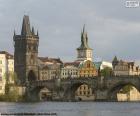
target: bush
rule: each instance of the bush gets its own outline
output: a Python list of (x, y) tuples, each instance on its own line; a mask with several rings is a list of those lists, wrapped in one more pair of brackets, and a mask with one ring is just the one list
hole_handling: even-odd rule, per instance
[(11, 102), (24, 101), (24, 96), (19, 95), (18, 92), (17, 86), (8, 84), (6, 84), (5, 87), (5, 94), (1, 94), (0, 97), (0, 101), (6, 101)]

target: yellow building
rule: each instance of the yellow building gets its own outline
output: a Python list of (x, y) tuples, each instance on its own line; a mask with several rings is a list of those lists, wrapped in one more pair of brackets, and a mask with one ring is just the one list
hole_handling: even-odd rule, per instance
[[(81, 78), (85, 78), (88, 77), (92, 78), (98, 75), (98, 71), (97, 71), (93, 62), (89, 60), (85, 61), (82, 61), (79, 66), (78, 68), (78, 72), (79, 76), (77, 77)], [(92, 90), (88, 85), (84, 84), (85, 85), (81, 85), (77, 90), (76, 93), (76, 97), (81, 99), (82, 100), (94, 100), (94, 94)]]
[(84, 61), (80, 63), (79, 68), (79, 72), (78, 70), (79, 77), (93, 77), (98, 75), (98, 71), (97, 71), (93, 62), (89, 60), (85, 61)]

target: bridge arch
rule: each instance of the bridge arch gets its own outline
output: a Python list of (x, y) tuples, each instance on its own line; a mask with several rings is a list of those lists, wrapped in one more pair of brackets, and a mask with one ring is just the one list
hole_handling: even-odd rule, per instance
[(64, 99), (73, 100), (77, 99), (75, 98), (76, 94), (76, 92), (80, 86), (85, 85), (89, 86), (87, 87), (89, 88), (93, 91), (91, 92), (94, 93), (94, 91), (91, 84), (86, 82), (74, 82), (72, 83), (66, 87), (65, 91), (64, 92)]
[[(41, 96), (40, 92), (44, 89), (48, 90), (46, 91), (49, 92), (49, 97), (53, 97), (51, 96), (52, 94), (52, 89), (50, 89), (47, 85), (45, 86), (37, 86), (29, 90), (31, 91), (29, 91), (30, 97), (28, 98), (32, 98), (33, 101), (38, 101), (43, 100), (41, 97)], [(51, 100), (51, 98), (48, 99)], [(51, 94), (51, 95), (50, 96), (50, 94)], [(46, 100), (47, 100), (47, 99), (46, 98)]]
[(118, 92), (126, 86), (128, 86), (128, 85), (133, 87), (139, 91), (140, 93), (140, 88), (137, 84), (130, 82), (124, 83), (120, 82), (122, 83), (118, 83), (116, 84), (108, 90), (108, 100), (111, 101), (118, 101), (117, 94)]
[(33, 70), (30, 70), (28, 73), (28, 81), (31, 82), (36, 80), (37, 78)]

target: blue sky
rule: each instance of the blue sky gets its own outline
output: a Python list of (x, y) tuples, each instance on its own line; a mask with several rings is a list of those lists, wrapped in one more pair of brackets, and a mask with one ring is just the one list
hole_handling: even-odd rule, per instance
[(75, 60), (77, 55), (76, 52), (76, 48), (80, 46), (80, 36), (83, 25), (86, 24), (86, 30), (88, 34), (90, 47), (93, 48), (93, 59), (99, 59), (111, 61), (115, 54), (116, 55), (124, 60), (139, 61), (140, 59), (140, 14), (139, 16), (140, 11), (140, 7), (136, 8), (125, 8), (125, 0), (101, 0), (103, 1), (95, 0), (21, 0), (0, 0), (0, 50), (5, 50), (13, 54), (13, 40), (12, 40), (14, 29), (15, 29), (17, 34), (20, 34), (22, 22), (23, 15), (30, 15), (30, 21), (31, 25), (35, 27), (35, 30), (39, 30), (40, 43), (39, 44), (39, 56), (59, 57), (65, 61), (71, 61)]

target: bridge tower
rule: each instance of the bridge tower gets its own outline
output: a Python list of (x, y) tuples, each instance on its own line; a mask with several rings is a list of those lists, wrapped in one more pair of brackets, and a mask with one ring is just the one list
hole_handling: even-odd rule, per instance
[(83, 31), (81, 33), (81, 44), (79, 48), (77, 48), (77, 55), (78, 53), (77, 57), (77, 61), (81, 61), (88, 60), (92, 61), (92, 50), (89, 46), (88, 43), (88, 39), (87, 32), (85, 32), (85, 26), (84, 24)]
[(13, 38), (14, 42), (14, 65), (15, 71), (17, 75), (17, 83), (20, 85), (25, 85), (27, 82), (37, 80), (39, 76), (38, 71), (38, 48), (39, 40), (38, 31), (35, 35), (34, 28), (33, 26), (31, 31), (29, 17), (30, 16), (24, 15), (23, 20), (22, 26), (21, 33), (20, 35), (16, 35), (15, 31), (14, 34)]

